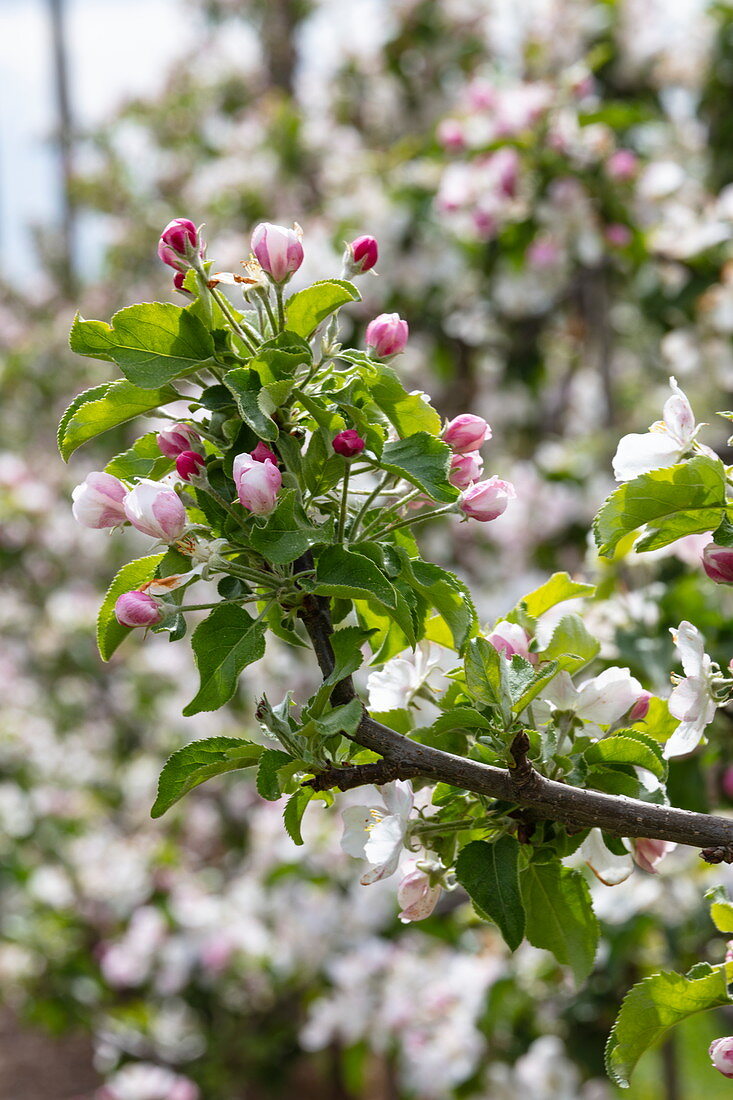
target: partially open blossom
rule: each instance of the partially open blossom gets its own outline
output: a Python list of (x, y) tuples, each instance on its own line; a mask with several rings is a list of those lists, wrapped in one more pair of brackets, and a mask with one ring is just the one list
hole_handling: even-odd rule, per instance
[(279, 491), (282, 484), (282, 476), (277, 466), (271, 461), (256, 461), (250, 454), (242, 453), (235, 458), (233, 466), (233, 476), (239, 500), (243, 507), (256, 514), (268, 514), (274, 509)]
[(712, 687), (712, 660), (704, 651), (704, 639), (698, 630), (688, 621), (682, 621), (676, 630), (671, 630), (673, 640), (678, 650), (685, 675), (676, 685), (669, 699), (669, 712), (681, 722), (664, 745), (664, 757), (669, 758), (689, 753), (698, 745), (704, 734), (705, 729), (714, 718), (717, 706)]
[(387, 358), (402, 352), (407, 342), (409, 334), (409, 328), (407, 322), (396, 313), (379, 315), (368, 324), (366, 331), (366, 345), (372, 349), (374, 355), (380, 358)]
[(304, 252), (301, 240), (301, 233), (298, 228), (289, 229), (285, 227), (266, 222), (258, 224), (252, 232), (251, 241), (251, 248), (262, 269), (270, 275), (274, 282), (280, 284), (286, 282), (301, 265), (304, 257)]
[(159, 240), (157, 252), (160, 259), (179, 273), (185, 273), (190, 266), (190, 257), (202, 248), (196, 227), (189, 219), (179, 218), (171, 221), (164, 229)]
[(619, 181), (624, 181), (632, 179), (636, 176), (639, 167), (638, 160), (635, 154), (629, 150), (625, 149), (619, 149), (611, 155), (606, 163), (606, 169), (610, 177)]
[(107, 473), (95, 471), (89, 474), (81, 484), (75, 487), (72, 493), (72, 514), (77, 521), (84, 526), (95, 529), (115, 527), (125, 522), (126, 516), (123, 503), (128, 491), (120, 480)]
[(332, 441), (332, 447), (335, 452), (347, 458), (351, 458), (363, 451), (365, 442), (354, 429), (346, 429), (336, 435)]
[(585, 735), (601, 735), (600, 727), (606, 727), (618, 721), (630, 710), (641, 694), (641, 686), (626, 668), (612, 667), (576, 686), (567, 672), (563, 670), (555, 676), (543, 692), (543, 698), (558, 711), (573, 714), (583, 722)]
[[(366, 859), (372, 866), (361, 878), (361, 884), (367, 885), (393, 874), (397, 868), (407, 831), (408, 823), (414, 802), (411, 782), (397, 780), (380, 787), (377, 792), (373, 787), (374, 804), (347, 807), (343, 812), (344, 831), (341, 842), (342, 849), (348, 854), (356, 858)], [(365, 793), (370, 789), (364, 788)]]
[(451, 448), (455, 453), (466, 453), (475, 451), (492, 437), (492, 431), (489, 425), (482, 417), (469, 413), (465, 413), (455, 417), (446, 425), (442, 433), (442, 438)]
[(723, 547), (712, 543), (704, 548), (702, 558), (703, 568), (708, 577), (717, 583), (733, 584), (733, 547)]
[(267, 445), (264, 441), (259, 441), (255, 448), (250, 454), (252, 459), (257, 462), (270, 462), (277, 465), (278, 460), (276, 454)]
[(475, 481), (479, 479), (483, 471), (483, 459), (478, 451), (463, 454), (457, 453), (452, 456), (449, 471), (449, 479), (452, 485), (460, 489), (466, 489)]
[(536, 661), (536, 655), (530, 653), (529, 648), (530, 637), (524, 629), (518, 624), (504, 620), (496, 623), (491, 633), (487, 635), (487, 639), (498, 652), (502, 653), (509, 659), (516, 654), (529, 661)]
[(495, 475), (489, 479), (477, 482), (464, 492), (458, 503), (459, 509), (468, 517), (484, 522), (494, 520), (504, 512), (510, 500), (516, 498), (516, 492), (512, 484)]
[(433, 911), (440, 897), (442, 889), (439, 884), (431, 885), (430, 878), (426, 872), (418, 868), (416, 861), (408, 861), (404, 867), (404, 875), (400, 882), (397, 893), (397, 899), (401, 909), (399, 919), (404, 923), (426, 919)]
[(631, 433), (621, 438), (613, 462), (614, 477), (619, 481), (629, 480), (643, 473), (675, 464), (690, 450), (698, 430), (692, 409), (686, 396), (672, 377), (669, 382), (673, 392), (664, 405), (662, 420), (654, 423), (646, 434)]
[(143, 591), (136, 590), (122, 594), (115, 603), (115, 616), (120, 624), (132, 628), (152, 626), (160, 622), (164, 616), (157, 601)]
[(129, 521), (141, 532), (166, 542), (174, 542), (179, 538), (185, 529), (187, 517), (184, 506), (174, 490), (165, 487), (153, 480), (142, 479), (127, 496), (124, 503), (125, 513)]
[(192, 426), (181, 422), (173, 424), (156, 435), (156, 442), (163, 455), (169, 458), (174, 459), (183, 452), (197, 449), (201, 442), (201, 436)]
[(716, 1039), (711, 1044), (709, 1048), (709, 1053), (713, 1066), (724, 1076), (728, 1078), (733, 1078), (733, 1036), (729, 1036)]
[(180, 477), (187, 481), (194, 477), (198, 476), (205, 467), (206, 463), (205, 457), (200, 453), (192, 451), (183, 451), (176, 458), (176, 470)]
[(441, 654), (439, 647), (426, 641), (421, 641), (414, 650), (394, 657), (387, 661), (381, 670), (370, 673), (367, 680), (367, 688), (370, 710), (382, 713), (410, 706), (417, 695), (425, 688), (431, 689), (430, 676), (434, 679), (440, 674)]
[(650, 701), (652, 697), (651, 693), (643, 690), (629, 711), (627, 717), (629, 724), (641, 721), (645, 718), (649, 710)]
[(633, 870), (633, 860), (628, 854), (620, 855), (613, 852), (606, 846), (601, 828), (592, 828), (580, 848), (580, 853), (584, 861), (600, 882), (607, 886), (618, 885), (629, 877)]
[(347, 245), (344, 257), (344, 265), (348, 275), (362, 274), (373, 269), (378, 259), (378, 243), (374, 237), (367, 235), (362, 235)]
[(632, 838), (631, 843), (632, 855), (634, 860), (640, 868), (650, 873), (657, 873), (657, 866), (665, 856), (676, 848), (676, 844), (672, 842), (645, 838)]

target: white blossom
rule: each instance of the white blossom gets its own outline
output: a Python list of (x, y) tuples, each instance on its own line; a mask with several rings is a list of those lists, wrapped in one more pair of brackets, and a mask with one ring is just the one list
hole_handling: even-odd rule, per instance
[(696, 748), (703, 736), (705, 729), (714, 718), (717, 706), (712, 689), (712, 660), (704, 651), (704, 638), (690, 622), (682, 621), (676, 631), (671, 631), (686, 676), (674, 687), (669, 700), (669, 712), (681, 722), (663, 747), (666, 758), (685, 755)]
[(642, 693), (642, 686), (631, 674), (628, 669), (612, 667), (576, 687), (567, 671), (560, 672), (545, 689), (543, 696), (557, 711), (572, 713), (585, 724), (584, 733), (600, 735), (600, 726), (608, 726), (617, 721), (632, 707)]
[(367, 681), (370, 709), (378, 713), (382, 713), (407, 707), (423, 687), (428, 684), (431, 674), (438, 670), (441, 663), (440, 651), (432, 643), (420, 642), (415, 651), (390, 659), (381, 671), (371, 673)]
[(378, 791), (373, 788), (375, 800), (381, 799), (381, 804), (361, 805), (349, 807), (343, 811), (344, 831), (341, 842), (342, 849), (352, 857), (366, 859), (371, 865), (371, 869), (362, 876), (361, 881), (364, 886), (393, 875), (397, 867), (407, 831), (408, 820), (413, 807), (413, 793), (410, 781), (398, 781), (383, 785)]
[(690, 450), (698, 430), (689, 401), (672, 376), (670, 382), (673, 393), (664, 404), (663, 419), (652, 424), (648, 432), (643, 434), (632, 433), (621, 438), (613, 461), (614, 475), (618, 481), (626, 481), (653, 470), (676, 464)]

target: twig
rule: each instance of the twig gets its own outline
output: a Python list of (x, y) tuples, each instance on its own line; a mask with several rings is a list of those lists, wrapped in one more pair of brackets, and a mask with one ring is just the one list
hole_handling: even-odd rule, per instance
[[(390, 775), (398, 768), (400, 775), (423, 776), (472, 792), (531, 808), (533, 817), (556, 821), (575, 829), (598, 827), (618, 836), (667, 840), (705, 849), (722, 849), (721, 860), (733, 852), (733, 820), (574, 787), (548, 779), (531, 769), (522, 740), (512, 742), (513, 769), (505, 770), (457, 756), (439, 749), (417, 743), (375, 720), (366, 711), (351, 740), (383, 757), (383, 771), (353, 772), (343, 776), (351, 786), (359, 786), (354, 778), (368, 774), (373, 777), (364, 782), (388, 782), (373, 776)], [(335, 666), (330, 637), (332, 630), (328, 598), (307, 595), (298, 612), (311, 640), (323, 677), (327, 677)], [(345, 703), (356, 697), (352, 677), (347, 677), (334, 687), (331, 697), (335, 704)], [(323, 790), (329, 776), (341, 780), (341, 768), (323, 772), (317, 778)], [(297, 564), (298, 568), (312, 568), (311, 555), (304, 555)], [(716, 857), (719, 853), (706, 853), (705, 858)]]

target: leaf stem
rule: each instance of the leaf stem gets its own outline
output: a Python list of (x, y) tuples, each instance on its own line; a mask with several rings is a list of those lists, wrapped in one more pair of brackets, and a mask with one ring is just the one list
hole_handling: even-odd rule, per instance
[(251, 353), (255, 354), (261, 337), (247, 321), (238, 322), (233, 313), (227, 298), (221, 291), (215, 289), (211, 291), (214, 297), (233, 330)]
[(285, 331), (285, 313), (283, 297), (283, 286), (280, 284), (275, 284), (275, 292), (277, 307), (278, 323), (279, 331)]
[(345, 470), (343, 478), (342, 492), (337, 529), (337, 542), (344, 542), (346, 524), (348, 513), (348, 496), (350, 473), (350, 461), (347, 457), (345, 460)]
[(264, 289), (259, 289), (257, 292), (263, 304), (271, 326), (272, 334), (275, 335), (278, 331), (278, 327), (277, 320), (273, 311), (268, 291)]
[(412, 517), (408, 516), (401, 520), (397, 521), (378, 531), (373, 533), (369, 531), (369, 539), (375, 541), (381, 538), (385, 535), (400, 528), (417, 524), (452, 512), (456, 509), (453, 503), (431, 512)]
[(350, 539), (353, 540), (364, 517), (369, 510), (372, 504), (383, 491), (391, 479), (393, 475), (387, 474), (369, 494), (364, 501), (359, 511), (351, 524), (350, 533)]

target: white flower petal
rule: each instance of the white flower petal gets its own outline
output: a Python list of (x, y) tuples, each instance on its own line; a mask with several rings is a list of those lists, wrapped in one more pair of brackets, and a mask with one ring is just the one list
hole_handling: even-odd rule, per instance
[(677, 440), (664, 430), (638, 434), (630, 434), (621, 438), (613, 462), (613, 469), (616, 480), (621, 481), (629, 480), (649, 471), (672, 465), (680, 459), (682, 450)]
[(414, 800), (411, 782), (398, 780), (384, 785), (380, 792), (386, 806), (389, 811), (406, 821), (412, 811)]
[(633, 860), (630, 855), (620, 856), (613, 853), (606, 847), (601, 830), (593, 827), (581, 846), (581, 852), (586, 863), (601, 882), (609, 886), (617, 885), (627, 879), (633, 870)]
[(703, 670), (704, 658), (704, 639), (700, 632), (689, 621), (682, 621), (676, 630), (671, 630), (674, 643), (679, 653), (681, 662), (686, 676), (699, 676)]
[(698, 720), (681, 722), (664, 745), (663, 754), (666, 759), (686, 755), (696, 748), (703, 736), (705, 725)]
[(381, 878), (392, 873), (396, 867), (402, 847), (404, 836), (404, 821), (396, 815), (390, 815), (376, 822), (369, 831), (367, 842), (364, 850), (364, 854), (369, 863), (378, 866), (388, 867), (393, 863), (392, 870), (385, 870)]
[(582, 718), (605, 726), (616, 721), (633, 706), (642, 691), (640, 683), (625, 669), (613, 667), (606, 670), (593, 679), (582, 684), (579, 689), (576, 713)]
[(342, 818), (344, 825), (344, 832), (341, 839), (341, 846), (343, 851), (356, 858), (365, 858), (366, 845), (369, 838), (369, 828), (377, 819), (374, 815), (382, 813), (378, 809), (366, 806), (353, 806), (345, 809), (342, 814)]

